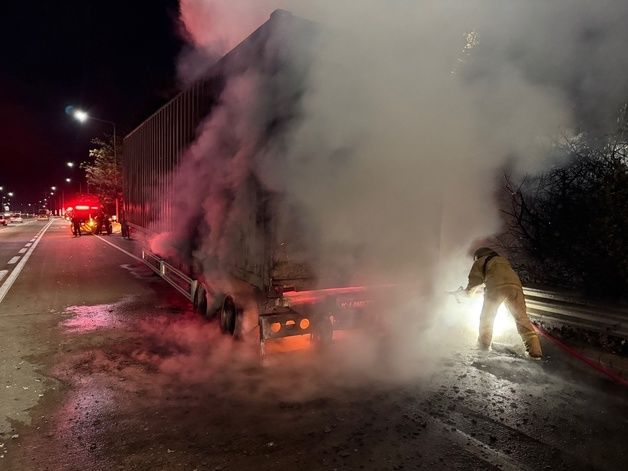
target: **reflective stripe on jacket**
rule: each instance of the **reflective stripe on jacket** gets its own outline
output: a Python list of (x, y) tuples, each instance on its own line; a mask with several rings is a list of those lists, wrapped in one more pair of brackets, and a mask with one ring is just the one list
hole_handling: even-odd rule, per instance
[(469, 273), (467, 291), (484, 284), (485, 284), (487, 292), (511, 285), (522, 289), (522, 285), (518, 276), (512, 268), (509, 262), (506, 258), (499, 256), (493, 256), (489, 259), (484, 273), (485, 263), (488, 256), (484, 256), (475, 261)]

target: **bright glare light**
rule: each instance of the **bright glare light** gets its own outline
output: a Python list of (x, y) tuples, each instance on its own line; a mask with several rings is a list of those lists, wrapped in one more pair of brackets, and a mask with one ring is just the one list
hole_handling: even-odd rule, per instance
[(0, 186), (0, 191), (3, 191), (3, 186)]
[(70, 184), (71, 180), (70, 178), (66, 178), (65, 180), (68, 184), (69, 182)]
[(68, 167), (73, 168), (75, 164), (73, 163), (75, 162), (67, 162), (66, 164)]
[[(498, 309), (497, 315), (496, 315), (493, 327), (493, 332), (494, 336), (498, 336), (507, 332), (511, 332), (516, 327), (513, 319), (504, 303)], [(483, 296), (477, 295), (472, 298), (469, 308), (472, 314), (468, 317), (470, 326), (477, 331), (479, 328), (479, 324), (483, 301)]]
[(50, 192), (50, 195), (54, 195), (54, 193), (52, 192)]
[(15, 196), (14, 195), (14, 193), (12, 192), (8, 192), (8, 196), (11, 197)]
[(51, 186), (51, 190), (56, 191), (56, 186)]
[(74, 111), (73, 115), (78, 121), (82, 123), (86, 121), (89, 117), (87, 113), (85, 111), (79, 110), (78, 109)]

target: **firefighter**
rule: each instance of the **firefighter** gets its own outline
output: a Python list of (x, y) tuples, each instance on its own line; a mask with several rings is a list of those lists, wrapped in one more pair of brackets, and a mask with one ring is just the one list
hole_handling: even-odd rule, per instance
[(73, 213), (71, 219), (73, 229), (73, 233), (74, 237), (82, 236), (81, 235), (81, 221), (79, 216), (75, 213)]
[(491, 345), (494, 320), (499, 306), (505, 302), (508, 309), (515, 320), (517, 328), (530, 358), (540, 360), (542, 356), (540, 341), (527, 314), (525, 300), (521, 281), (506, 258), (489, 248), (481, 247), (474, 252), (474, 263), (470, 271), (468, 284), (465, 290), (467, 294), (472, 295), (483, 283), (485, 287), (484, 300), (480, 320), (478, 344), (481, 349), (488, 350)]
[(130, 240), (131, 238), (130, 233), (130, 229), (126, 218), (126, 214), (123, 208), (120, 212), (120, 214), (121, 236)]
[(95, 231), (96, 235), (100, 235), (102, 231), (103, 227), (104, 223), (105, 225), (106, 216), (103, 210), (102, 209), (97, 213), (96, 218), (96, 227)]

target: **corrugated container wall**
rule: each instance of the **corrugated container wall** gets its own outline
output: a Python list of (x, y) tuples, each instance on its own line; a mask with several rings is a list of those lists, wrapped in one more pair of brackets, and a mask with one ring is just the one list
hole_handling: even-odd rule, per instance
[(314, 31), (313, 25), (300, 19), (298, 23), (290, 13), (279, 10), (272, 13), (271, 18), (235, 48), (210, 67), (205, 76), (173, 99), (127, 135), (124, 141), (124, 189), (126, 218), (130, 224), (142, 230), (156, 231), (171, 230), (174, 216), (170, 195), (175, 191), (184, 191), (173, 187), (175, 172), (185, 150), (194, 140), (197, 128), (203, 119), (209, 115), (229, 77), (235, 76), (253, 68), (267, 67), (274, 62), (276, 68), (281, 54), (273, 55), (274, 47), (268, 48), (269, 41), (277, 41), (273, 34), (280, 32), (283, 43), (289, 44), (306, 31)]
[(124, 141), (124, 187), (126, 216), (129, 223), (142, 228), (154, 230), (163, 230), (171, 227), (173, 214), (168, 196), (174, 189), (172, 188), (174, 173), (179, 163), (182, 152), (193, 142), (196, 129), (201, 121), (210, 111), (216, 86), (209, 80), (198, 82), (168, 103), (127, 136)]

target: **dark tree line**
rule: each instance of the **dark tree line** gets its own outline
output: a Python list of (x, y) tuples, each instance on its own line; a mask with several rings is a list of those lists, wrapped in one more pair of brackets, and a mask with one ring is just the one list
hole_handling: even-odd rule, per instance
[(617, 130), (609, 136), (597, 137), (583, 133), (575, 138), (565, 138), (559, 149), (566, 155), (565, 163), (541, 175), (527, 178), (516, 186), (507, 176), (505, 186), (508, 193), (507, 203), (504, 211), (507, 221), (507, 236), (505, 240), (509, 250), (519, 254), (518, 260), (528, 284), (567, 289), (605, 297), (628, 298), (628, 122), (626, 108), (619, 117)]

